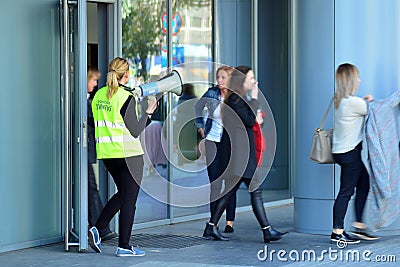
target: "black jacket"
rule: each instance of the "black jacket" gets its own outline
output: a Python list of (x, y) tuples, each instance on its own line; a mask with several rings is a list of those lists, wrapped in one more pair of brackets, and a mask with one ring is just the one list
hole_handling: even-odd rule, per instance
[(92, 164), (96, 163), (96, 152), (95, 133), (95, 128), (93, 115), (92, 108), (92, 100), (90, 97), (87, 102), (87, 132), (88, 152), (88, 164)]
[(224, 176), (227, 177), (237, 176), (245, 178), (253, 178), (257, 165), (254, 134), (253, 127), (256, 121), (256, 114), (259, 104), (257, 100), (253, 99), (249, 100), (243, 99), (236, 94), (232, 93), (223, 106), (222, 114), (224, 129), (221, 141), (221, 161), (219, 165), (221, 168), (226, 169)]

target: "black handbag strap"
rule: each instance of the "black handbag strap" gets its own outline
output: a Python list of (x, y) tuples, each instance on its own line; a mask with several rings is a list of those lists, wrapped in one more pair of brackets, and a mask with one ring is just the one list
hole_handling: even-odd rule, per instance
[(323, 128), (323, 126), (327, 117), (333, 102), (334, 101), (334, 97), (333, 96), (326, 111), (319, 127), (319, 130), (322, 130)]

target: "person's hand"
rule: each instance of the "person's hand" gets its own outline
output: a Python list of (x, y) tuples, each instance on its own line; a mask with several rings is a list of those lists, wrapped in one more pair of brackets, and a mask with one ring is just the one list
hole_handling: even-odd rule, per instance
[(157, 108), (158, 104), (158, 102), (155, 96), (148, 96), (147, 100), (148, 106), (146, 110), (146, 113), (150, 115), (154, 113)]
[(374, 100), (372, 95), (366, 95), (366, 97), (365, 95), (363, 99), (367, 100), (368, 102), (372, 102)]
[(257, 110), (256, 120), (258, 124), (261, 124), (259, 125), (263, 124), (264, 119), (263, 116), (263, 112), (261, 110)]
[(205, 133), (203, 128), (198, 128), (198, 130), (200, 134), (203, 139), (205, 138)]
[(258, 86), (258, 82), (255, 82), (253, 85), (252, 89), (251, 87), (251, 98), (254, 99), (258, 99), (258, 93), (259, 91)]

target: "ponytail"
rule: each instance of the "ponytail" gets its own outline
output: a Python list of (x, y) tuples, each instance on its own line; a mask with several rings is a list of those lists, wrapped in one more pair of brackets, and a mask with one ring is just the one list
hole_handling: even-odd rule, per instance
[(128, 63), (125, 59), (118, 57), (112, 60), (109, 64), (108, 68), (107, 81), (106, 83), (108, 87), (107, 95), (108, 99), (111, 99), (117, 92), (119, 87), (119, 83), (127, 71), (129, 71), (129, 65)]

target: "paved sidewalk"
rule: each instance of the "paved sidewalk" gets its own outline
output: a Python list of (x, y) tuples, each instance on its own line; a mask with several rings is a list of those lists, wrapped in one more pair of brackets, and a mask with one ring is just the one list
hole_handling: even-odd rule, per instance
[[(140, 267), (149, 266), (159, 267), (170, 266), (180, 267), (187, 266), (199, 267), (208, 266), (346, 266), (398, 266), (394, 260), (400, 263), (400, 236), (383, 237), (376, 242), (363, 242), (340, 250), (335, 244), (329, 244), (329, 236), (297, 233), (293, 231), (293, 205), (286, 205), (267, 209), (267, 214), (272, 225), (280, 231), (289, 231), (290, 233), (281, 240), (267, 245), (262, 242), (262, 234), (252, 212), (238, 212), (233, 234), (227, 234), (232, 240), (228, 242), (218, 242), (201, 239), (206, 220), (200, 220), (133, 231), (132, 243), (142, 243), (141, 249), (146, 250), (146, 257), (129, 257), (121, 258), (115, 257), (116, 240), (111, 240), (104, 244), (102, 253), (96, 253), (91, 250), (85, 253), (71, 251), (65, 253), (63, 244), (58, 244), (0, 254), (0, 266), (125, 266), (136, 266)], [(387, 260), (381, 263), (377, 260)]]

